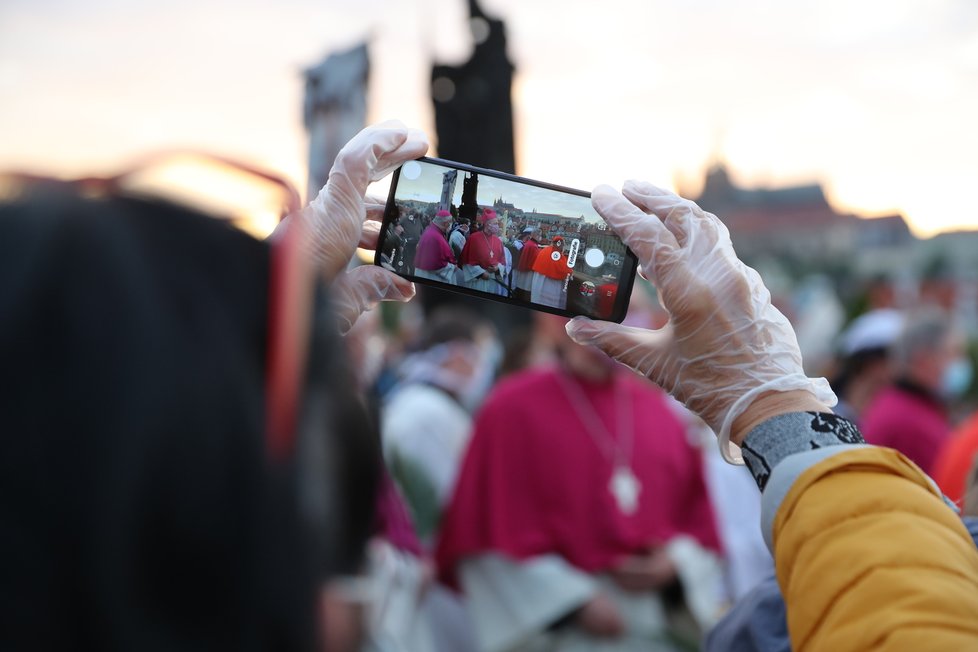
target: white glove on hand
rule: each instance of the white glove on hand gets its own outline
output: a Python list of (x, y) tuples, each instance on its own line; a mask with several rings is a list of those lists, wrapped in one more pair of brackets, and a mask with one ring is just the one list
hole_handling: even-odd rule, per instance
[(310, 258), (329, 284), (342, 335), (348, 332), (360, 315), (384, 300), (407, 301), (415, 295), (413, 283), (377, 266), (364, 266), (345, 271), (358, 246), (370, 249), (376, 248), (379, 229), (378, 223), (383, 217), (384, 201), (364, 198), (369, 183), (383, 178), (404, 162), (415, 159), (425, 154), (428, 148), (427, 138), (423, 132), (408, 128), (398, 121), (388, 121), (363, 130), (341, 149), (335, 160), (326, 185), (315, 199), (297, 216), (291, 216), (279, 226), (286, 229), (290, 219), (301, 219), (305, 221)]
[(578, 317), (567, 324), (567, 333), (578, 343), (592, 345), (651, 379), (704, 419), (718, 435), (721, 453), (728, 462), (742, 463), (739, 448), (729, 441), (732, 423), (761, 395), (773, 391), (807, 390), (828, 407), (837, 402), (825, 378), (811, 379), (804, 374), (801, 355), (793, 329), (784, 315), (771, 304), (770, 294), (758, 274), (735, 256), (727, 229), (718, 219), (691, 202), (647, 183), (628, 181), (623, 188), (624, 196), (608, 186), (598, 186), (591, 195), (594, 208), (636, 254), (647, 276), (657, 288), (671, 321), (661, 330), (652, 331)]

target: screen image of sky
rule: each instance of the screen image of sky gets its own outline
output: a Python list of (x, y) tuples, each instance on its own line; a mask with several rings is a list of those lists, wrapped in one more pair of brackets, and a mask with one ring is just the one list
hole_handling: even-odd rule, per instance
[[(482, 174), (478, 178), (477, 202), (482, 206), (491, 206), (498, 199), (528, 213), (535, 212), (574, 218), (584, 217), (585, 221), (593, 223), (603, 222), (591, 205), (589, 198)], [(426, 162), (418, 162), (420, 173), (414, 180), (403, 173), (399, 176), (396, 198), (432, 202), (439, 202), (443, 184), (444, 174), (453, 169)], [(459, 169), (452, 204), (460, 205), (463, 188), (463, 178), (470, 174)]]

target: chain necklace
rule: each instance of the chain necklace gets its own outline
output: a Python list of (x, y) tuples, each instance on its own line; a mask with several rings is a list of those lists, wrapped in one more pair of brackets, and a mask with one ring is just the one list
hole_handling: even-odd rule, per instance
[(482, 232), (485, 239), (486, 243), (489, 253), (490, 259), (494, 259), (494, 252), (492, 246), (491, 236), (487, 234), (484, 229)]
[(626, 515), (634, 514), (638, 508), (638, 501), (642, 488), (641, 483), (635, 475), (631, 467), (632, 448), (634, 436), (633, 414), (626, 387), (615, 387), (617, 413), (616, 427), (619, 435), (616, 439), (602, 421), (593, 404), (578, 383), (562, 370), (558, 370), (557, 375), (558, 384), (589, 436), (613, 468), (608, 485), (608, 489), (615, 499), (620, 511)]

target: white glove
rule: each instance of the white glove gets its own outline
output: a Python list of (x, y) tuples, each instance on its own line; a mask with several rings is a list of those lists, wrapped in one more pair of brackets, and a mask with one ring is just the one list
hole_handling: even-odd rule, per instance
[(364, 266), (345, 271), (358, 246), (370, 249), (376, 248), (379, 229), (377, 222), (383, 218), (384, 202), (364, 197), (369, 184), (386, 176), (402, 163), (423, 156), (428, 148), (427, 137), (419, 130), (409, 129), (398, 121), (388, 121), (363, 130), (341, 149), (335, 160), (326, 185), (315, 199), (297, 216), (292, 216), (281, 223), (280, 228), (286, 228), (290, 219), (303, 219), (308, 236), (309, 256), (331, 287), (331, 294), (341, 333), (347, 333), (359, 316), (383, 300), (407, 301), (415, 295), (413, 283), (377, 266)]
[(763, 393), (805, 389), (828, 407), (837, 402), (825, 378), (809, 379), (803, 372), (801, 355), (793, 329), (784, 315), (771, 304), (770, 295), (759, 275), (736, 257), (727, 229), (718, 219), (687, 200), (643, 182), (628, 181), (623, 188), (624, 196), (608, 186), (598, 186), (591, 195), (594, 208), (636, 254), (647, 276), (657, 288), (671, 321), (657, 332), (577, 317), (567, 324), (567, 332), (577, 343), (593, 345), (655, 382), (704, 419), (718, 435), (721, 453), (728, 462), (742, 463), (739, 448), (729, 441), (732, 423)]

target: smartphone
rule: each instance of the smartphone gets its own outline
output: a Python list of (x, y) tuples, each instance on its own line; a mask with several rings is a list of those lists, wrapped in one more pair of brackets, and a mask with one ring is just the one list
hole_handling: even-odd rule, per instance
[(625, 315), (637, 268), (637, 259), (591, 206), (590, 193), (445, 160), (426, 157), (404, 163), (393, 175), (374, 263), (415, 282), (465, 294), (565, 316), (582, 316), (621, 323)]

